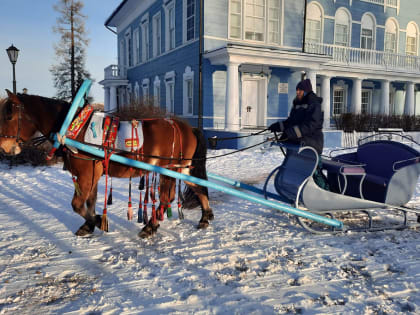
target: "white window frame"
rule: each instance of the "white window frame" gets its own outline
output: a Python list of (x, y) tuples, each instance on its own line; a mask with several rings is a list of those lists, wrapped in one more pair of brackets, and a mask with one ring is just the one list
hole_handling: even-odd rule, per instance
[[(351, 36), (352, 22), (352, 18), (351, 14), (346, 8), (342, 7), (337, 10), (335, 15), (334, 32), (334, 45), (337, 45), (343, 47), (350, 47), (351, 45)], [(340, 12), (341, 11), (345, 13), (343, 14), (346, 14), (348, 19), (346, 27), (347, 27), (347, 40), (346, 45), (342, 45), (337, 43), (337, 25), (341, 25), (344, 26), (344, 24), (340, 23), (337, 22), (338, 19), (337, 16)]]
[(123, 38), (120, 40), (119, 55), (119, 65), (122, 67), (126, 66), (125, 65), (125, 53), (126, 55), (125, 48), (125, 38)]
[(152, 21), (153, 19), (153, 57), (156, 57), (162, 54), (161, 46), (162, 37), (161, 18), (161, 12), (158, 12), (158, 13), (154, 15)]
[[(263, 32), (263, 40), (246, 39), (246, 23), (247, 19), (246, 0), (229, 0), (228, 29), (228, 37), (231, 39), (241, 40), (251, 42), (282, 46), (283, 36), (284, 10), (284, 0), (275, 0), (278, 1), (278, 19), (276, 23), (278, 24), (278, 28), (275, 32), (270, 29), (270, 9), (268, 0), (264, 0)], [(270, 33), (274, 33), (278, 34), (278, 41), (274, 42), (270, 41)], [(239, 26), (233, 26), (232, 24), (233, 16), (236, 16), (239, 20)], [(232, 27), (235, 27), (239, 29), (239, 36), (233, 36)], [(239, 5), (239, 12), (232, 12), (233, 8), (233, 2)]]
[(167, 113), (174, 113), (175, 109), (175, 71), (170, 71), (165, 74), (165, 78), (166, 96), (166, 109)]
[(140, 88), (138, 82), (138, 81), (135, 82), (134, 93), (134, 97), (136, 102), (138, 102), (140, 99)]
[(125, 66), (127, 67), (131, 67), (132, 65), (132, 50), (130, 50), (130, 43), (132, 46), (131, 28), (130, 28), (125, 32), (124, 36), (125, 44)]
[[(169, 51), (175, 48), (176, 46), (176, 38), (175, 34), (176, 26), (176, 14), (175, 9), (176, 5), (175, 0), (173, 0), (164, 5), (165, 17), (165, 51)], [(170, 10), (173, 10), (174, 17), (173, 22), (174, 25), (170, 26), (169, 24), (170, 20), (169, 13), (170, 15)], [(170, 31), (173, 27), (173, 31), (174, 30), (172, 38), (170, 38)], [(173, 47), (172, 48), (171, 43), (173, 43)]]
[(143, 102), (147, 102), (150, 95), (149, 87), (150, 83), (150, 80), (147, 78), (146, 78), (142, 80), (142, 90)]
[(142, 42), (142, 62), (147, 62), (150, 58), (150, 37), (149, 39), (150, 33), (149, 18), (149, 14), (145, 14), (141, 20), (141, 24)]
[[(307, 12), (310, 12), (311, 6), (315, 6), (319, 9), (321, 14), (320, 18), (319, 23), (320, 23), (320, 28), (319, 30), (320, 34), (319, 39), (316, 40), (318, 41), (310, 41), (308, 37), (305, 38), (305, 41), (315, 43), (323, 43), (324, 25), (324, 10), (321, 4), (315, 1), (308, 3), (307, 8)], [(310, 19), (310, 14), (308, 17), (307, 15), (306, 28), (306, 36), (308, 36), (309, 32), (308, 33), (309, 27), (308, 22), (313, 21), (314, 21), (318, 22), (318, 20)]]
[[(186, 116), (191, 116), (193, 115), (194, 107), (194, 71), (192, 71), (190, 66), (187, 66), (183, 75), (183, 115)], [(192, 95), (189, 95), (189, 92), (188, 85), (191, 84), (191, 91)], [(189, 103), (191, 100), (191, 110), (189, 110)]]
[[(406, 37), (405, 54), (407, 55), (414, 56), (418, 56), (418, 52), (419, 36), (419, 30), (418, 26), (415, 22), (411, 21), (407, 24), (406, 33)], [(416, 51), (410, 51), (406, 48), (408, 48), (408, 38), (414, 38), (415, 40), (414, 46), (415, 50)], [(414, 27), (416, 32), (415, 36), (408, 36), (411, 35), (408, 31), (410, 25), (414, 25), (412, 26)]]
[(161, 99), (161, 82), (158, 76), (155, 76), (154, 83), (153, 82), (154, 92), (153, 97), (154, 95), (153, 102), (154, 106), (159, 108), (160, 107)]
[[(183, 43), (186, 43), (195, 39), (196, 31), (195, 32), (196, 16), (196, 0), (191, 0), (194, 4), (194, 10), (192, 16), (189, 17), (187, 16), (188, 12), (188, 1), (190, 0), (183, 0)], [(189, 18), (194, 20), (193, 21), (193, 34), (192, 38), (189, 39), (187, 38), (188, 34), (187, 23)]]
[[(361, 96), (361, 114), (369, 114), (371, 113), (372, 103), (372, 94), (373, 94), (371, 89), (362, 89)], [(365, 104), (363, 101), (363, 95), (364, 93), (368, 93), (367, 103)], [(364, 104), (366, 107), (366, 111), (363, 110)]]
[[(377, 25), (375, 17), (372, 13), (368, 12), (364, 14), (363, 15), (361, 20), (360, 39), (360, 47), (361, 49), (372, 50), (376, 50), (376, 33)], [(371, 31), (372, 31), (372, 47), (370, 48), (362, 48), (362, 40), (364, 36), (363, 33), (363, 29), (369, 30), (371, 30), (367, 28), (363, 28), (363, 19), (366, 17), (364, 16), (369, 16), (373, 23)]]
[[(332, 110), (331, 116), (334, 117), (334, 116), (337, 117), (347, 112), (347, 101), (348, 89), (347, 85), (344, 84), (344, 81), (340, 81), (335, 85), (333, 85), (332, 102), (332, 106), (331, 110)], [(334, 97), (334, 92), (338, 90), (344, 91), (343, 92), (343, 97), (342, 112), (338, 114), (335, 114), (334, 111), (334, 104), (335, 106)]]
[[(399, 47), (399, 24), (397, 20), (393, 18), (389, 18), (386, 22), (385, 24), (384, 41), (384, 52), (397, 54), (399, 50), (398, 51)], [(388, 51), (386, 50), (387, 38), (387, 34), (391, 34), (395, 35), (395, 42), (393, 46), (394, 46), (394, 50), (392, 51)], [(392, 23), (396, 26), (396, 28), (395, 33), (393, 33), (387, 32), (387, 24)]]
[(139, 28), (136, 28), (133, 32), (133, 65), (138, 65), (140, 62), (140, 33)]

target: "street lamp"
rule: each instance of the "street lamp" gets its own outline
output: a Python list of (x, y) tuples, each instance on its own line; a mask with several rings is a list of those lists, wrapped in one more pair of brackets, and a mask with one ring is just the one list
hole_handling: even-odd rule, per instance
[(18, 57), (19, 49), (13, 46), (13, 44), (7, 49), (6, 49), (9, 59), (12, 64), (13, 68), (13, 93), (16, 94), (16, 88), (15, 69), (15, 65)]

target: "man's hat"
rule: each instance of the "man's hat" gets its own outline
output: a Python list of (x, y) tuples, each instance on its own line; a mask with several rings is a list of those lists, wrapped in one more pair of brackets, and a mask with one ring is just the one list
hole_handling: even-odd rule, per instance
[(311, 92), (312, 90), (312, 85), (310, 79), (306, 79), (299, 82), (296, 87), (296, 91), (298, 89), (302, 90), (306, 93)]

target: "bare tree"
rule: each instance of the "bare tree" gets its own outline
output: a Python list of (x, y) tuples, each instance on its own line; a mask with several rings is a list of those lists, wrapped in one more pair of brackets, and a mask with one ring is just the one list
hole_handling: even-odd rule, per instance
[(85, 68), (85, 49), (88, 45), (89, 41), (86, 34), (85, 23), (86, 16), (81, 12), (84, 5), (82, 1), (76, 0), (59, 0), (58, 4), (54, 5), (54, 9), (60, 14), (57, 20), (57, 24), (53, 27), (53, 31), (61, 36), (60, 41), (54, 46), (58, 64), (51, 67), (50, 72), (53, 74), (54, 84), (57, 90), (56, 96), (61, 99), (70, 100), (74, 97), (78, 89), (85, 79), (90, 78), (90, 74)]

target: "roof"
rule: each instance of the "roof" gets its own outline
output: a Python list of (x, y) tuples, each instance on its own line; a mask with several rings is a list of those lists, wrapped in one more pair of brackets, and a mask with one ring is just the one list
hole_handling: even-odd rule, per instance
[(112, 21), (113, 19), (118, 13), (121, 9), (128, 1), (129, 0), (123, 0), (119, 5), (108, 18), (105, 22), (104, 25), (107, 26), (116, 26)]

